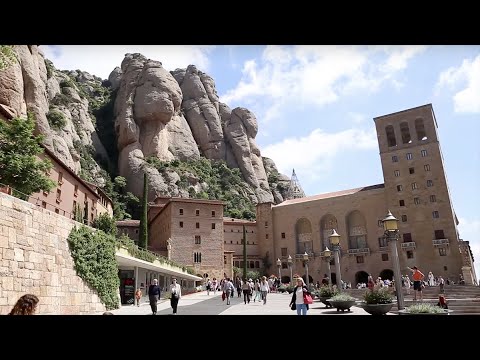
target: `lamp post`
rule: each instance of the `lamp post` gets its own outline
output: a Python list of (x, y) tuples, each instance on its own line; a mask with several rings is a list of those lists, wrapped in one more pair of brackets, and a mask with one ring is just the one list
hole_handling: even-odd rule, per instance
[(167, 241), (167, 259), (170, 260), (171, 260), (171, 253), (172, 247), (170, 239), (168, 240)]
[(277, 262), (276, 262), (278, 269), (278, 273), (280, 283), (281, 281), (281, 267), (282, 263), (280, 259), (278, 258), (277, 257)]
[(397, 242), (399, 235), (398, 224), (398, 220), (394, 217), (390, 211), (382, 221), (384, 226), (385, 236), (390, 244), (393, 265), (395, 284), (398, 310), (404, 310), (404, 299), (402, 289), (401, 275), (400, 268), (398, 251), (397, 246)]
[(335, 264), (336, 270), (336, 281), (338, 292), (342, 291), (341, 273), (340, 266), (340, 255), (339, 257), (340, 249), (340, 235), (337, 233), (335, 229), (333, 229), (332, 233), (329, 237), (330, 241), (331, 246), (332, 245), (334, 253)]
[(306, 281), (307, 289), (310, 289), (309, 285), (309, 281), (308, 264), (309, 258), (307, 253), (306, 251), (303, 255), (303, 261), (305, 266), (306, 272)]
[(289, 254), (288, 259), (288, 265), (290, 272), (290, 283), (291, 285), (293, 280), (292, 277), (293, 277), (292, 270), (292, 258)]
[(331, 287), (331, 265), (330, 267), (331, 255), (332, 253), (327, 246), (323, 253), (324, 258), (327, 263), (327, 269), (328, 277), (329, 281), (328, 286)]

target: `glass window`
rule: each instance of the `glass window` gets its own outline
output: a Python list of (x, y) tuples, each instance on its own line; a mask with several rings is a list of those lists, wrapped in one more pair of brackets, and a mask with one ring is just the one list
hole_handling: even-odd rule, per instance
[(388, 259), (388, 253), (383, 253), (381, 254), (382, 260), (383, 261), (388, 261), (389, 257)]
[(413, 158), (413, 157), (412, 153), (407, 153), (406, 156), (407, 161), (408, 160), (412, 160)]

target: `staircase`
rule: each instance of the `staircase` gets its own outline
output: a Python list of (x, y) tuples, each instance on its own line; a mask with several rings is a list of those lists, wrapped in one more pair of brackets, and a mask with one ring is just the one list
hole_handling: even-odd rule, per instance
[[(456, 285), (445, 285), (444, 292), (449, 309), (454, 311), (450, 315), (480, 315), (480, 286)], [(439, 287), (428, 287), (423, 289), (423, 302), (436, 304), (438, 301)], [(362, 301), (364, 293), (368, 289), (349, 289), (343, 291)], [(404, 288), (405, 308), (413, 304), (413, 286), (410, 290), (410, 295), (406, 294)], [(394, 312), (397, 310), (397, 305), (395, 300), (395, 304), (391, 311)]]

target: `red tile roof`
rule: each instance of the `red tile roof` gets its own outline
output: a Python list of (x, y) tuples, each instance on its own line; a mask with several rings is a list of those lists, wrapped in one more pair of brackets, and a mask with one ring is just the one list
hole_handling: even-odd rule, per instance
[(256, 221), (252, 221), (244, 219), (239, 219), (228, 217), (223, 217), (223, 222), (227, 224), (239, 224), (252, 225), (256, 225)]
[(117, 221), (116, 224), (118, 228), (118, 226), (123, 227), (135, 227), (139, 226), (140, 222), (140, 220), (125, 220), (121, 221)]

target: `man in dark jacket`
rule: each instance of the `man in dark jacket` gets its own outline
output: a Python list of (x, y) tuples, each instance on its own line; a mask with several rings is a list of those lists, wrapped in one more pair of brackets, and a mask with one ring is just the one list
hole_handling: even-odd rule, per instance
[(156, 315), (157, 311), (157, 302), (159, 299), (161, 294), (161, 290), (159, 286), (158, 285), (158, 280), (154, 279), (152, 284), (150, 285), (148, 290), (149, 300), (152, 312), (152, 315)]

